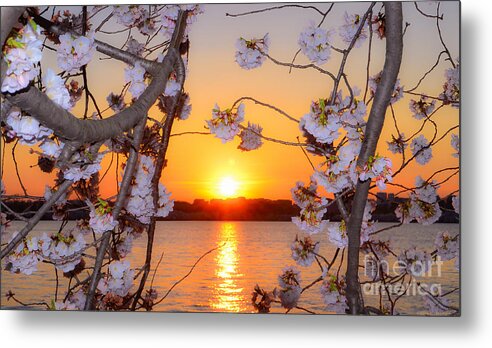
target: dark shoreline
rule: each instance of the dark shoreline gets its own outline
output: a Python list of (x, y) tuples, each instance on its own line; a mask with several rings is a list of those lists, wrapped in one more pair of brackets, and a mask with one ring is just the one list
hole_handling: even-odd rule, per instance
[[(174, 209), (168, 217), (158, 220), (162, 221), (291, 221), (291, 217), (299, 215), (299, 208), (289, 200), (252, 199), (241, 198), (213, 199), (209, 201), (197, 199), (192, 203), (175, 201)], [(398, 223), (399, 221), (394, 212), (398, 204), (407, 201), (402, 198), (393, 198), (389, 200), (381, 200), (378, 196), (376, 209), (372, 220), (380, 222), (391, 222)], [(28, 200), (12, 200), (3, 202), (16, 213), (30, 212), (24, 215), (28, 219), (43, 205), (43, 200), (34, 201)], [(64, 213), (67, 220), (76, 220), (88, 218), (88, 212), (84, 202), (77, 200), (69, 200), (63, 208)], [(440, 201), (442, 215), (437, 223), (459, 223), (459, 216), (454, 212), (451, 201), (451, 197)], [(336, 204), (331, 204), (323, 218), (332, 221), (341, 221), (341, 217)], [(53, 220), (51, 211), (43, 216), (41, 220)], [(15, 220), (15, 216), (4, 209), (8, 219)]]

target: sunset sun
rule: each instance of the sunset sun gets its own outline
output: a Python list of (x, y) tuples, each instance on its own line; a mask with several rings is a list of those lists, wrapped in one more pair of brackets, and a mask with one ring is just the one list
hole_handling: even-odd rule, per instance
[(234, 179), (230, 177), (225, 177), (223, 178), (222, 178), (218, 185), (218, 192), (221, 196), (226, 197), (230, 197), (234, 196), (237, 192), (238, 191), (239, 183)]

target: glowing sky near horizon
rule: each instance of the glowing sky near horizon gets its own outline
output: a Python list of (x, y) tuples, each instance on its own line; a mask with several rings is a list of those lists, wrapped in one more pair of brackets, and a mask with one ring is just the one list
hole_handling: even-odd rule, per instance
[[(261, 68), (248, 71), (242, 69), (234, 62), (235, 42), (241, 36), (246, 38), (261, 37), (268, 32), (271, 38), (270, 55), (282, 61), (290, 62), (298, 48), (297, 41), (299, 34), (310, 20), (319, 21), (321, 16), (311, 9), (286, 9), (236, 18), (227, 17), (225, 13), (238, 13), (271, 6), (267, 4), (206, 5), (205, 12), (192, 27), (190, 38), (189, 68), (185, 88), (190, 95), (193, 110), (189, 120), (176, 122), (172, 132), (204, 131), (205, 120), (211, 118), (211, 111), (216, 101), (221, 108), (230, 107), (240, 96), (250, 96), (278, 107), (298, 119), (308, 112), (311, 101), (329, 95), (333, 86), (332, 79), (313, 70), (291, 71), (267, 61)], [(226, 179), (234, 183), (234, 192), (230, 196), (261, 197), (275, 199), (290, 198), (290, 188), (299, 180), (308, 181), (313, 169), (300, 149), (266, 142), (259, 150), (248, 152), (237, 150), (238, 140), (225, 144), (210, 135), (184, 135), (171, 138), (168, 154), (168, 163), (161, 180), (173, 194), (173, 199), (191, 201), (195, 199), (229, 196), (221, 193), (220, 184)], [(435, 26), (435, 19), (426, 18), (419, 14), (412, 3), (403, 3), (404, 21), (410, 23), (404, 38), (404, 52), (400, 75), (401, 83), (408, 88), (414, 86), (420, 78), (435, 62), (442, 48)], [(97, 60), (102, 55), (97, 55), (88, 67), (89, 86), (100, 104), (106, 107), (106, 97), (111, 91), (120, 92), (124, 78), (124, 64), (110, 60)], [(270, 110), (246, 102), (246, 121), (262, 124), (264, 135), (292, 142), (300, 135), (298, 126)], [(458, 159), (453, 157), (448, 134), (446, 139), (433, 148), (434, 158), (428, 165), (410, 164), (395, 182), (413, 186), (416, 174), (426, 178), (438, 169), (459, 166)], [(29, 148), (18, 145), (17, 159), (21, 175), (29, 194), (42, 195), (46, 184), (52, 185), (54, 175), (42, 173), (37, 167), (30, 168), (37, 163), (37, 156), (29, 154)], [(443, 37), (453, 57), (459, 57), (459, 2), (442, 2), (441, 9), (445, 15), (442, 24)], [(351, 84), (363, 90), (365, 85), (368, 39), (349, 56), (346, 71)], [(365, 12), (370, 3), (336, 3), (322, 26), (336, 30), (341, 25), (344, 12)], [(401, 131), (408, 135), (413, 134), (422, 124), (412, 118), (408, 106), (410, 98), (406, 96), (394, 106)], [(10, 153), (13, 144), (7, 144), (4, 149), (3, 180), (9, 194), (22, 193)], [(438, 96), (442, 89), (445, 69), (452, 66), (442, 59), (440, 64), (417, 90)], [(435, 119), (439, 126), (439, 136), (460, 120), (458, 110), (446, 106), (436, 114)], [(395, 167), (400, 166), (401, 158), (388, 153), (386, 143), (395, 132), (392, 119), (387, 117), (377, 152), (392, 158)], [(372, 76), (380, 71), (384, 61), (384, 42), (374, 37), (370, 71)], [(100, 186), (102, 197), (112, 196), (116, 191), (115, 170), (113, 166)], [(126, 40), (126, 34), (116, 35), (97, 34), (99, 39), (117, 46)], [(459, 177), (455, 176), (443, 184), (439, 192), (443, 195), (457, 190)], [(336, 72), (342, 55), (332, 51), (332, 59), (322, 68)], [(56, 67), (53, 52), (46, 51), (43, 67)], [(83, 98), (74, 110), (75, 115), (82, 115), (84, 102)], [(435, 10), (432, 4), (420, 4), (421, 9), (430, 12)], [(429, 124), (423, 132), (428, 138), (433, 134), (433, 128)], [(336, 47), (345, 47), (338, 36), (334, 34)], [(103, 173), (112, 158), (109, 154), (103, 162)], [(326, 10), (330, 4), (317, 3), (319, 9)], [(307, 63), (307, 59), (300, 54), (296, 62)], [(155, 107), (150, 114), (160, 119), (159, 113)], [(107, 28), (118, 28), (115, 23)], [(378, 2), (376, 12), (382, 6)]]

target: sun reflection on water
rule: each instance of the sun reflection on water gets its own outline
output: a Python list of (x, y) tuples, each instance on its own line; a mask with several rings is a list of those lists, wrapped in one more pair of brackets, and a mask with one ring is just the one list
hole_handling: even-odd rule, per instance
[(244, 297), (242, 294), (243, 288), (239, 287), (237, 283), (237, 279), (243, 276), (238, 271), (239, 257), (237, 250), (237, 226), (233, 223), (227, 222), (221, 224), (218, 234), (218, 245), (224, 244), (220, 249), (215, 259), (216, 265), (215, 275), (218, 279), (214, 286), (214, 295), (210, 302), (210, 306), (221, 311), (225, 311), (236, 312), (244, 309)]

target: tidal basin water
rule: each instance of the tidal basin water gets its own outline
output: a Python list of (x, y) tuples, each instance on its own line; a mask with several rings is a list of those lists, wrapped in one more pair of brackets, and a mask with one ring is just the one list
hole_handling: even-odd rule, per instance
[[(297, 235), (303, 235), (291, 222), (249, 222), (195, 221), (165, 222), (157, 223), (151, 277), (162, 253), (162, 261), (155, 274), (154, 285), (161, 296), (177, 281), (186, 274), (199, 257), (209, 250), (218, 246), (222, 247), (206, 256), (196, 267), (190, 276), (178, 285), (163, 302), (153, 309), (158, 311), (201, 312), (254, 312), (251, 302), (251, 293), (256, 284), (269, 291), (278, 286), (277, 277), (285, 266), (295, 264), (291, 257), (290, 245)], [(55, 297), (56, 281), (53, 265), (40, 264), (37, 272), (30, 276), (1, 271), (1, 306), (14, 306), (13, 301), (6, 302), (5, 293), (11, 289), (22, 302), (50, 301)], [(397, 255), (401, 249), (416, 246), (431, 252), (437, 232), (446, 231), (455, 236), (459, 231), (459, 224), (436, 224), (429, 226), (409, 224), (381, 233), (380, 239), (390, 239)], [(428, 289), (439, 289), (443, 293), (459, 286), (459, 274), (453, 260), (444, 262), (440, 269), (434, 265), (431, 272), (418, 279), (423, 284), (428, 284)], [(409, 292), (400, 299), (397, 309), (400, 314), (412, 314), (425, 315), (430, 314), (414, 283)], [(325, 310), (318, 283), (303, 293), (298, 305), (318, 313), (330, 313)], [(145, 255), (146, 236), (135, 241), (132, 254), (127, 258), (136, 269), (142, 265)], [(301, 271), (301, 285), (307, 285), (321, 274), (319, 266), (314, 262), (309, 268), (297, 266)], [(321, 242), (320, 254), (331, 260), (336, 250), (329, 242), (326, 234), (313, 235), (313, 240)], [(60, 222), (42, 221), (32, 233), (36, 235), (59, 230)], [(366, 303), (377, 306), (379, 297), (373, 293), (378, 289), (365, 288)], [(68, 284), (67, 279), (60, 278), (58, 296), (64, 296)], [(455, 292), (450, 295), (450, 305), (459, 306), (459, 293)], [(13, 222), (7, 232), (11, 232), (23, 226), (22, 222)], [(278, 305), (274, 304), (271, 312), (285, 312)], [(377, 227), (382, 228), (392, 224), (379, 223)], [(345, 262), (339, 270), (342, 275), (345, 270)], [(332, 270), (337, 271), (340, 257)], [(360, 265), (364, 264), (363, 254)], [(295, 309), (293, 313), (303, 313)]]

